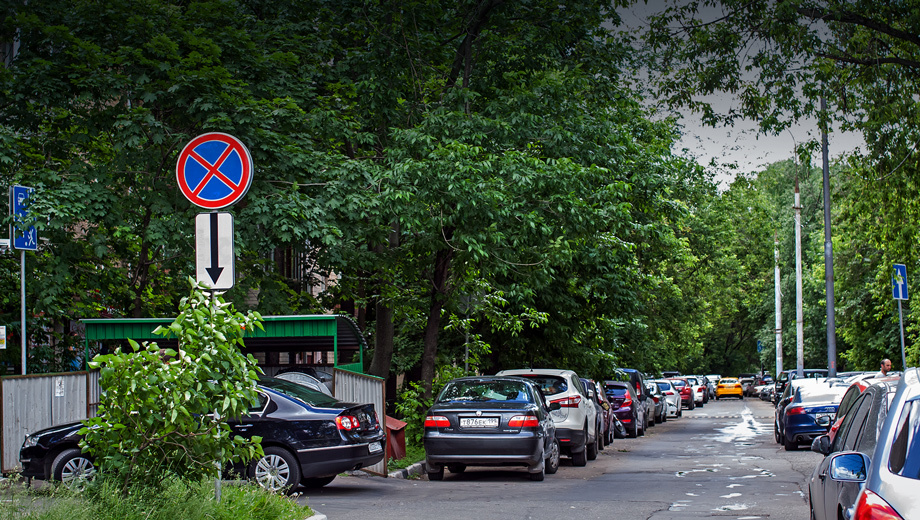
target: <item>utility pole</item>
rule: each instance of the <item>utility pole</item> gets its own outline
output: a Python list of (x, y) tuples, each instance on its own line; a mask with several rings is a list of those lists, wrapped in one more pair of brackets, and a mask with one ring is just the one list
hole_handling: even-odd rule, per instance
[(781, 282), (779, 258), (779, 246), (778, 233), (775, 231), (774, 238), (775, 281), (775, 323), (776, 345), (776, 370), (773, 377), (776, 379), (782, 371), (783, 362), (782, 339), (782, 325), (781, 302)]
[[(825, 256), (826, 309), (828, 372), (828, 377), (836, 377), (837, 372), (836, 353), (835, 318), (834, 278), (833, 269), (833, 250), (832, 246), (829, 177), (828, 138), (826, 129), (822, 127), (822, 153), (824, 208), (825, 242), (824, 252)], [(823, 95), (820, 100), (822, 113), (826, 112), (826, 103)]]
[(804, 344), (803, 317), (802, 262), (801, 239), (801, 212), (800, 195), (798, 179), (796, 176), (794, 202), (795, 247), (796, 269), (796, 350), (797, 359), (796, 361), (797, 375), (800, 378), (804, 377)]

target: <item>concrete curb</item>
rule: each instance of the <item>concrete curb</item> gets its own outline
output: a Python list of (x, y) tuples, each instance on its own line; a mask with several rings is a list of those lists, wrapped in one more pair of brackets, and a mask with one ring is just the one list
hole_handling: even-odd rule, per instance
[(406, 479), (412, 476), (421, 475), (426, 473), (424, 460), (419, 462), (415, 463), (406, 468), (394, 471), (388, 474), (388, 478), (399, 478)]
[(320, 513), (315, 510), (314, 511), (314, 515), (311, 516), (304, 520), (328, 520), (326, 515)]

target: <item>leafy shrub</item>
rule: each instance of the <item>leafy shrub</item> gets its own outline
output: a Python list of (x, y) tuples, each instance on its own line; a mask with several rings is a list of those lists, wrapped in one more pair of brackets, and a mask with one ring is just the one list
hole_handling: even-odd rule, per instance
[[(405, 431), (405, 438), (407, 445), (422, 446), (422, 440), (424, 432), (424, 422), (426, 413), (433, 403), (433, 399), (424, 399), (424, 389), (420, 383), (412, 381), (408, 383), (408, 387), (400, 393), (395, 406), (397, 412), (407, 424)], [(437, 396), (446, 384), (452, 379), (468, 375), (462, 367), (447, 365), (438, 367), (435, 378), (432, 384), (432, 395)]]
[(194, 288), (189, 296), (181, 300), (179, 316), (167, 327), (157, 327), (156, 334), (178, 338), (178, 350), (159, 348), (155, 342), (141, 346), (130, 340), (132, 352), (124, 352), (119, 348), (113, 354), (96, 356), (89, 366), (101, 368), (100, 382), (103, 390), (98, 416), (84, 422), (82, 447), (94, 457), (103, 472), (121, 479), (125, 495), (130, 484), (155, 485), (174, 475), (194, 482), (206, 476), (217, 477), (220, 465), (239, 460), (246, 461), (262, 453), (259, 437), (248, 441), (239, 436), (231, 437), (231, 429), (226, 422), (228, 417), (240, 417), (257, 398), (258, 367), (252, 355), (243, 356), (239, 349), (245, 331), (263, 327), (258, 313), (240, 314), (220, 297), (211, 298), (200, 288)]

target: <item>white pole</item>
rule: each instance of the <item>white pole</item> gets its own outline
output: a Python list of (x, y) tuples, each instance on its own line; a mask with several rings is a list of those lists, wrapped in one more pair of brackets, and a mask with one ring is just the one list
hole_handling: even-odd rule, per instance
[(778, 378), (783, 368), (782, 333), (781, 292), (781, 281), (779, 259), (779, 245), (778, 234), (775, 232), (774, 247), (775, 273), (775, 323), (776, 345), (776, 370), (774, 374), (774, 378)]
[(797, 358), (796, 362), (797, 374), (799, 378), (804, 377), (804, 344), (802, 288), (802, 261), (801, 238), (801, 214), (800, 195), (798, 181), (796, 177), (795, 190), (795, 217), (796, 275), (796, 352)]

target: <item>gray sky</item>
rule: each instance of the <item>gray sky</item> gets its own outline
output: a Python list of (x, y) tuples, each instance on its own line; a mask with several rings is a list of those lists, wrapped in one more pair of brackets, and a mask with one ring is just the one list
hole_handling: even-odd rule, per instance
[[(737, 167), (722, 166), (715, 169), (716, 177), (722, 183), (730, 182), (738, 173), (749, 173), (763, 169), (767, 164), (791, 158), (796, 145), (807, 141), (820, 139), (820, 131), (814, 121), (801, 122), (779, 135), (765, 135), (758, 132), (755, 122), (738, 120), (733, 127), (712, 128), (703, 125), (698, 114), (693, 114), (688, 111), (680, 114), (684, 137), (675, 146), (676, 153), (686, 148), (688, 154), (696, 158), (698, 162), (708, 167), (713, 160), (720, 165), (736, 164)], [(645, 18), (648, 14), (662, 10), (665, 4), (660, 0), (650, 0), (646, 4), (640, 0), (638, 4), (626, 9), (617, 9), (625, 25), (635, 34), (635, 29), (641, 29), (646, 25)], [(864, 140), (857, 134), (836, 132), (829, 135), (829, 154), (832, 159), (862, 146)], [(722, 105), (726, 109), (739, 103), (733, 94), (727, 93), (721, 96), (707, 99), (717, 107)], [(813, 159), (820, 168), (820, 155)]]

